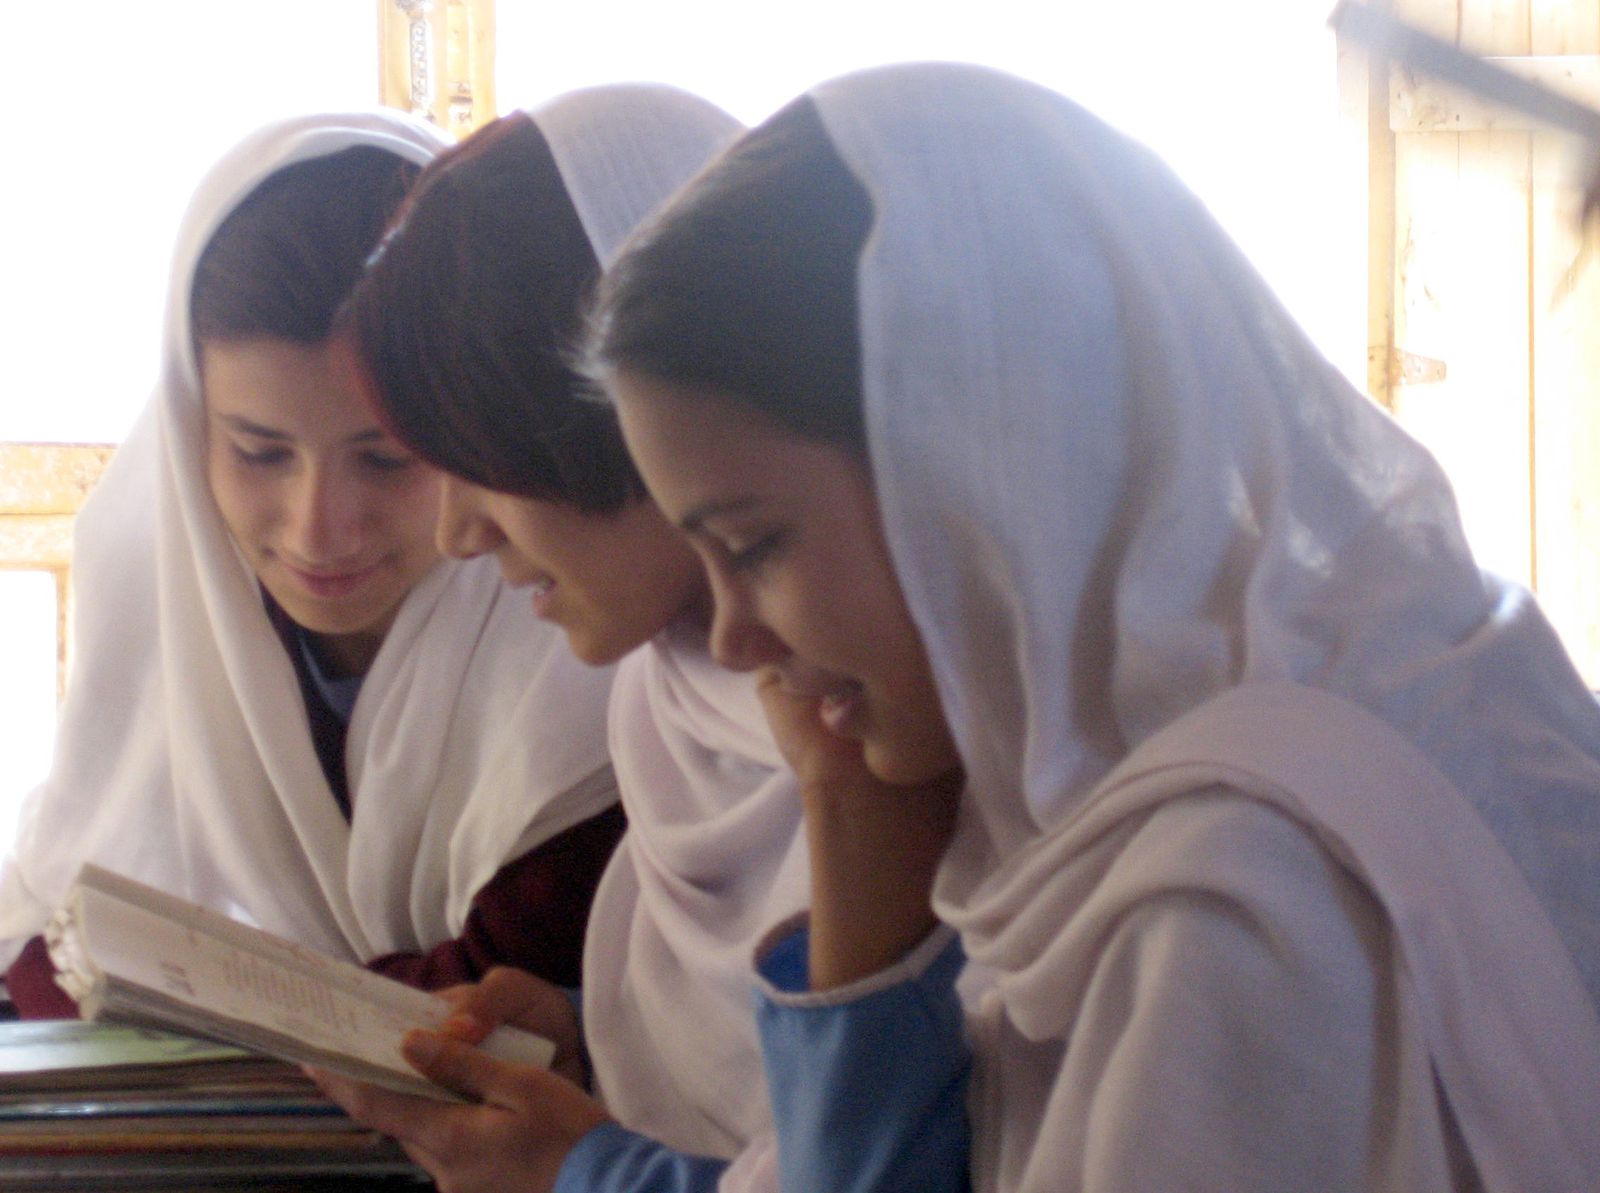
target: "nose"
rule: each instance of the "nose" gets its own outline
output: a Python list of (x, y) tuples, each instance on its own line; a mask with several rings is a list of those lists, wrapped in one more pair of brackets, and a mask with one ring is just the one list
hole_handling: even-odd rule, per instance
[(494, 551), (503, 540), (503, 535), (494, 521), (486, 515), (481, 505), (478, 487), (446, 474), (442, 479), (435, 538), (437, 548), (442, 554), (459, 559), (469, 559)]
[(359, 487), (340, 475), (336, 469), (312, 465), (302, 473), (288, 503), (288, 536), (292, 550), (304, 561), (314, 564), (335, 564), (353, 559), (361, 553), (367, 510)]
[(788, 657), (791, 652), (786, 644), (761, 619), (749, 594), (739, 582), (719, 574), (720, 569), (713, 565), (708, 568), (714, 603), (709, 645), (712, 656), (719, 665), (735, 671), (750, 671)]

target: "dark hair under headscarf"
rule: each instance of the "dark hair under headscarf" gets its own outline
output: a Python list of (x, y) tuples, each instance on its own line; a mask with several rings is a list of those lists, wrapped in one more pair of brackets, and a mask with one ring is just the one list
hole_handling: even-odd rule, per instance
[(340, 317), (340, 327), (349, 331), (370, 378), (374, 403), (396, 437), (432, 464), (481, 486), (536, 499), (564, 501), (591, 512), (611, 512), (644, 495), (644, 488), (627, 455), (612, 411), (583, 397), (584, 384), (570, 362), (582, 303), (599, 272), (598, 262), (543, 133), (525, 113), (504, 116), (431, 162), (417, 182), (388, 237)]
[(630, 246), (602, 281), (586, 366), (598, 380), (615, 368), (635, 370), (677, 384), (707, 388), (754, 408), (799, 434), (865, 454), (856, 268), (874, 215), (869, 195), (835, 152), (811, 100), (802, 96), (743, 138), (666, 218)]
[(190, 292), (191, 331), (196, 342), (266, 336), (304, 344), (319, 343), (329, 336), (336, 311), (353, 286), (382, 231), (420, 167), (384, 149), (360, 145), (339, 152), (292, 163), (268, 176), (222, 221), (198, 260)]

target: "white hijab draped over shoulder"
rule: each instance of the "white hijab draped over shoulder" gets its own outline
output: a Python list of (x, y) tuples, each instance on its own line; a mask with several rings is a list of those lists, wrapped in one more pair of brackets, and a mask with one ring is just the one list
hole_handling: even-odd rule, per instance
[(721, 1184), (724, 1193), (763, 1186), (772, 1126), (751, 999), (750, 959), (764, 932), (809, 905), (809, 873), (797, 783), (776, 749), (751, 676), (720, 669), (707, 652), (703, 634), (686, 628), (669, 632), (622, 662), (613, 694), (611, 745), (630, 826), (595, 896), (585, 959), (584, 1020), (597, 1089), (622, 1124), (686, 1152), (738, 1159)]
[(442, 134), (399, 113), (375, 111), (288, 119), (255, 132), (218, 163), (198, 188), (180, 228), (171, 278), (157, 391), (76, 520), (77, 661), (64, 708), (52, 774), (25, 802), (19, 836), (0, 873), (0, 957), (7, 962), (59, 902), (81, 862), (92, 861), (343, 958), (360, 962), (388, 952), (423, 950), (460, 933), (473, 896), (505, 863), (616, 801), (603, 737), (610, 673), (585, 667), (501, 580), (494, 560), (443, 561), (408, 594), (360, 690), (345, 746), (354, 820), (345, 823), (316, 757), (295, 670), (264, 610), (257, 581), (233, 543), (209, 492), (205, 467), (204, 414), (190, 332), (189, 299), (195, 265), (218, 225), (261, 181), (288, 164), (358, 146), (376, 146), (423, 165), (445, 145)]
[[(1279, 1150), (1310, 1157), (1324, 1141), (1280, 1138), (1253, 1155), (1229, 1130), (1297, 1089), (1263, 1089), (1243, 1107), (1205, 1080), (1207, 1047), (1250, 1063), (1208, 1034), (1204, 1010), (1162, 1027), (1155, 1055), (1075, 1014), (1107, 982), (1183, 983), (1182, 958), (1143, 953), (1139, 968), (1113, 972), (1100, 948), (1132, 915), (1211, 892), (1252, 924), (1335, 923), (1344, 912), (1267, 894), (1331, 861), (1327, 890), (1351, 882), (1377, 920), (1367, 939), (1399, 986), (1379, 1050), (1395, 1067), (1387, 1105), (1375, 1105), (1376, 1156), (1363, 1188), (1448, 1189), (1452, 1129), (1489, 1190), (1593, 1188), (1600, 1148), (1600, 712), (1529, 595), (1479, 571), (1463, 538), (1451, 490), (1435, 461), (1320, 357), (1197, 201), (1149, 154), (1052, 91), (980, 68), (925, 63), (846, 76), (811, 93), (833, 146), (870, 194), (876, 215), (859, 270), (866, 427), (890, 551), (969, 774), (969, 802), (937, 881), (937, 907), (999, 981), (976, 1031), (976, 1176), (979, 1188), (1255, 1187)], [(1266, 826), (1264, 806), (1315, 848), (1244, 858), (1170, 847), (1230, 825)], [(1150, 1132), (1119, 1153), (1119, 1121), (1169, 1073), (1203, 1131)], [(1255, 1046), (1279, 1039), (1283, 1074), (1342, 1062), (1295, 1052), (1300, 1025), (1267, 1000), (1244, 1011)], [(1432, 1106), (1436, 1079), (1454, 1127)]]
[[(775, 747), (751, 678), (718, 669), (707, 653), (704, 632), (678, 626), (629, 656), (620, 665), (610, 707), (610, 748), (630, 825), (596, 892), (586, 945), (583, 994), (585, 1030), (598, 1089), (611, 1112), (626, 1126), (687, 1152), (737, 1158), (721, 1182), (724, 1190), (762, 1187), (772, 1178), (771, 1125), (750, 998), (749, 958), (761, 934), (807, 904), (808, 874), (795, 781)], [(547, 141), (599, 261), (609, 265), (626, 236), (741, 131), (731, 117), (693, 95), (656, 85), (626, 85), (575, 92), (530, 113)]]

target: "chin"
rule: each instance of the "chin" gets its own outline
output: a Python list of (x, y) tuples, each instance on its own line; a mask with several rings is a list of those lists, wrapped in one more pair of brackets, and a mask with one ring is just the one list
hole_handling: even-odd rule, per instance
[(949, 775), (963, 765), (959, 755), (945, 733), (931, 727), (918, 726), (916, 730), (893, 735), (880, 732), (869, 732), (860, 739), (865, 767), (880, 781), (897, 786), (918, 786), (930, 784)]
[(922, 785), (933, 781), (950, 770), (950, 765), (933, 763), (887, 746), (876, 746), (863, 741), (863, 760), (867, 768), (875, 778), (890, 785), (906, 787)]
[(568, 637), (569, 646), (575, 656), (584, 664), (595, 667), (607, 666), (618, 662), (629, 650), (619, 649), (615, 643), (577, 635), (569, 632)]
[(373, 632), (375, 627), (381, 625), (394, 607), (376, 609), (369, 605), (361, 607), (332, 607), (303, 599), (295, 595), (272, 592), (273, 596), (292, 620), (309, 632), (325, 635), (351, 635)]

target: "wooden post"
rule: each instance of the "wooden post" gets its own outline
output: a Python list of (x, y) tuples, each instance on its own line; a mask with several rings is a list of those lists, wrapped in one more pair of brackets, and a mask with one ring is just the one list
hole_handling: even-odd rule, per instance
[[(1568, 139), (1542, 131), (1534, 136), (1530, 328), (1531, 343), (1530, 462), (1533, 480), (1533, 577), (1541, 604), (1566, 637), (1567, 644), (1591, 684), (1600, 686), (1600, 332), (1600, 274), (1594, 217), (1585, 228), (1579, 212), (1582, 193), (1595, 162)], [(1600, 4), (1593, 0), (1536, 0), (1530, 50), (1554, 65), (1550, 82), (1596, 105), (1600, 98)]]
[(1392, 410), (1396, 351), (1394, 341), (1395, 151), (1389, 118), (1389, 65), (1386, 59), (1373, 57), (1366, 49), (1341, 39), (1337, 49), (1337, 76), (1341, 122), (1349, 149), (1349, 168), (1365, 179), (1365, 220), (1367, 253), (1366, 352), (1366, 383), (1368, 395)]
[(494, 0), (380, 0), (380, 102), (409, 111), (434, 123), (460, 140), (495, 117), (494, 61), (495, 17)]

